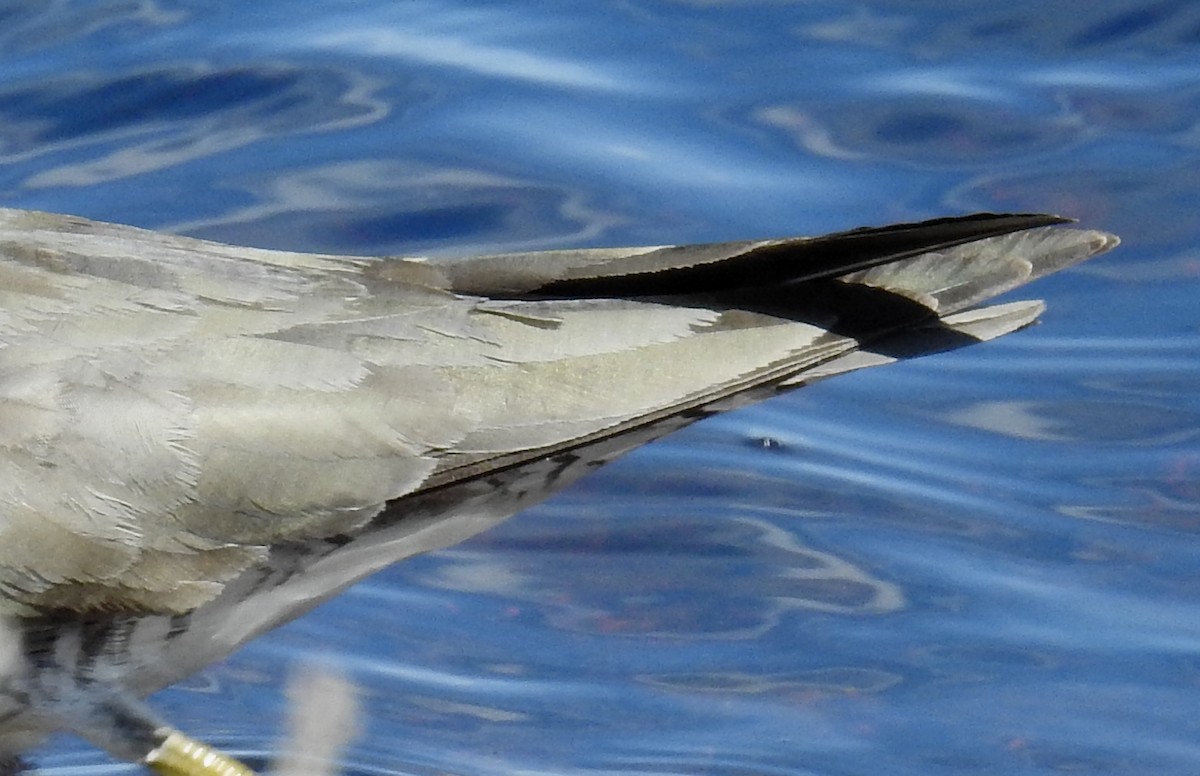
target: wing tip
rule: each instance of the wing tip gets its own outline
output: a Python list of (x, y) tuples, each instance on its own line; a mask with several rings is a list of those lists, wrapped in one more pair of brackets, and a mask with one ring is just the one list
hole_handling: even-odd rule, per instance
[(1117, 235), (1099, 230), (1072, 228), (1058, 226), (1035, 230), (1025, 233), (1035, 244), (1028, 253), (1032, 266), (1029, 281), (1034, 280), (1070, 267), (1116, 248), (1122, 242)]

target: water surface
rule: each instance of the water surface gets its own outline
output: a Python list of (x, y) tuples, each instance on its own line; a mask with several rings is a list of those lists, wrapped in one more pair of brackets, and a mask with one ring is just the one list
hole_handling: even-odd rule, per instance
[[(941, 3), (630, 0), (562, 2), (254, 2), (0, 2), (0, 193), (6, 206), (46, 209), (264, 247), (345, 253), (450, 255), (479, 250), (719, 240), (818, 232), (981, 209), (1055, 211), (1122, 235), (1122, 249), (1020, 293), (1048, 299), (1043, 325), (990, 345), (837, 379), (694, 427), (640, 451), (486, 536), (391, 569), (154, 700), (182, 729), (262, 762), (282, 733), (282, 677), (298, 662), (327, 659), (362, 687), (365, 729), (344, 759), (348, 772), (410, 774), (1195, 774), (1200, 768), (1200, 408), (1195, 389), (1200, 371), (1200, 8), (1188, 2), (982, 2), (951, 10)], [(34, 755), (50, 772), (120, 771), (95, 750), (60, 736)]]

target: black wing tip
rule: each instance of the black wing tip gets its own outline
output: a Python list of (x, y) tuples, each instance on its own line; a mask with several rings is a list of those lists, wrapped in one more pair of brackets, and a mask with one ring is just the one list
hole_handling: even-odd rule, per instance
[(952, 234), (971, 239), (978, 239), (1043, 227), (1076, 223), (1076, 219), (1048, 213), (1016, 213), (982, 211), (962, 215), (946, 216), (908, 222), (895, 223), (882, 226), (866, 226), (813, 238), (808, 238), (813, 240), (850, 239), (884, 234), (893, 235), (916, 234), (925, 235)]
[[(981, 212), (909, 222), (859, 228), (823, 235), (628, 250), (639, 258), (635, 269), (623, 262), (619, 250), (600, 251), (607, 256), (581, 265), (582, 272), (569, 275), (558, 266), (549, 264), (548, 254), (510, 254), (448, 264), (453, 271), (447, 287), (457, 292), (512, 299), (596, 298), (623, 298), (699, 294), (746, 287), (760, 287), (835, 276), (933, 251), (946, 250), (957, 245), (1023, 231), (1072, 223), (1072, 219), (1053, 214)], [(505, 260), (495, 272), (488, 263), (499, 259)]]
[(867, 226), (840, 233), (845, 234), (886, 230), (904, 230), (927, 229), (941, 226), (991, 223), (994, 227), (1003, 224), (1014, 231), (1045, 226), (1075, 223), (1076, 219), (1055, 214), (1032, 212), (1019, 213), (1007, 212), (977, 211), (960, 215), (942, 216), (908, 222), (896, 223), (879, 227)]
[(624, 274), (617, 273), (552, 281), (530, 290), (533, 295), (543, 298), (671, 296), (713, 292), (746, 287), (758, 287), (831, 277), (899, 260), (924, 252), (948, 249), (966, 243), (1042, 227), (1072, 223), (1072, 219), (1052, 214), (982, 212), (873, 227), (865, 227), (813, 237), (798, 237), (748, 242), (746, 249), (730, 254), (720, 261)]

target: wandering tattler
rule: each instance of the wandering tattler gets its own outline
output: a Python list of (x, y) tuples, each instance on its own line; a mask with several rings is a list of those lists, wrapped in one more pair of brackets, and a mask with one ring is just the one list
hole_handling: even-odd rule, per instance
[(434, 262), (409, 258), (369, 259), (242, 248), (47, 213), (0, 209), (0, 615), (8, 625), (7, 662), (0, 674), (0, 754), (8, 771), (17, 769), (21, 752), (54, 730), (73, 731), (121, 759), (145, 763), (161, 773), (213, 776), (246, 772), (245, 766), (162, 723), (140, 700), (390, 563), (473, 536), (622, 453), (700, 418), (838, 373), (995, 338), (1032, 322), (1043, 308), (1037, 301), (978, 307), (986, 299), (1115, 246), (1115, 236), (1067, 227), (1054, 216), (982, 214), (804, 238), (702, 245), (519, 253)]

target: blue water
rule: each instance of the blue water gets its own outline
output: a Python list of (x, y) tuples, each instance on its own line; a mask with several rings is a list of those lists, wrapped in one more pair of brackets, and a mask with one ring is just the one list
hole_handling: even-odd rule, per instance
[[(986, 346), (837, 379), (691, 428), (633, 455), (486, 536), (390, 570), (154, 700), (179, 727), (262, 763), (283, 733), (283, 676), (305, 661), (330, 661), (362, 688), (364, 731), (344, 756), (348, 772), (403, 774), (1180, 774), (1200, 773), (1200, 100), (1200, 6), (1190, 2), (722, 2), (716, 0), (184, 2), (169, 0), (0, 0), (0, 202), (268, 247), (361, 254), (424, 253), (737, 239), (824, 231), (980, 209), (1056, 211), (1123, 236), (1121, 249), (1023, 292), (1050, 302), (1041, 326)], [(96, 751), (64, 736), (35, 752), (35, 762), (61, 774), (121, 770)]]

